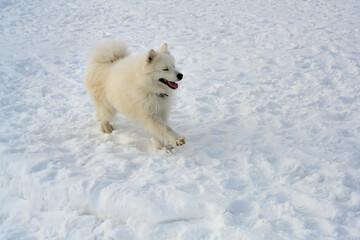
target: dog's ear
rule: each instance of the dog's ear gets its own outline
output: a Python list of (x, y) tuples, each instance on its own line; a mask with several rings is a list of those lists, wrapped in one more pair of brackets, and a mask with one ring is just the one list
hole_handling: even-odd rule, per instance
[(167, 42), (166, 44), (165, 42), (159, 50), (159, 52), (167, 54), (169, 54)]
[(146, 58), (146, 63), (150, 63), (148, 64), (152, 63), (157, 54), (155, 51), (155, 50), (152, 49), (148, 51)]

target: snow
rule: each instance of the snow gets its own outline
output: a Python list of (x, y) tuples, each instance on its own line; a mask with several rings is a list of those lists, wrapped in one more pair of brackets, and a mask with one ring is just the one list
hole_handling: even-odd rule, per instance
[[(0, 239), (255, 239), (356, 239), (360, 236), (360, 1), (306, 1), (285, 0), (256, 1), (114, 1), (17, 1), (1, 0), (0, 8)], [(104, 38), (121, 38), (127, 42), (132, 52), (136, 53), (159, 47), (166, 41), (184, 75), (171, 116), (171, 126), (187, 139), (187, 143), (171, 152), (153, 150), (150, 137), (141, 127), (120, 116), (113, 123), (117, 130), (111, 134), (102, 134), (83, 84), (89, 47)]]

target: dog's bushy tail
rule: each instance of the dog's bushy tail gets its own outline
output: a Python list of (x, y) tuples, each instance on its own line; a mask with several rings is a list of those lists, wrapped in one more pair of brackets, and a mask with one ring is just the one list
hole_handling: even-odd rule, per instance
[(126, 44), (123, 41), (119, 40), (107, 39), (92, 47), (89, 54), (90, 58), (93, 63), (101, 64), (105, 64), (109, 63), (114, 62), (119, 59), (123, 58), (129, 55), (128, 48)]

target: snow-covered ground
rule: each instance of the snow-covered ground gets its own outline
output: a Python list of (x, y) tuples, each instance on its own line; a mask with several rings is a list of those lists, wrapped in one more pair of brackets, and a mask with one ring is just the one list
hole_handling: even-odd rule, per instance
[[(0, 239), (135, 239), (144, 240), (195, 239), (360, 239), (360, 1), (321, 0), (311, 1), (284, 0), (196, 1), (189, 0), (177, 1), (106, 0), (100, 1), (0, 0)], [(152, 150), (147, 132), (120, 116), (114, 121), (116, 131), (109, 135), (102, 133), (83, 85), (89, 47), (103, 38), (123, 38), (135, 53), (158, 47), (166, 41), (185, 77), (179, 89), (171, 120), (171, 126), (187, 138), (187, 144), (171, 153)]]

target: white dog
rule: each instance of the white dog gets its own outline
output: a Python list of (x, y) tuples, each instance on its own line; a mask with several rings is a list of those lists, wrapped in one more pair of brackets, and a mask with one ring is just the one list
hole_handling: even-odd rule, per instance
[(96, 46), (92, 49), (85, 79), (85, 84), (88, 91), (96, 108), (97, 117), (100, 122), (102, 131), (106, 133), (111, 133), (113, 129), (109, 121), (118, 111), (133, 120), (140, 120), (144, 126), (146, 130), (152, 134), (155, 146), (160, 149), (166, 146), (168, 149), (185, 144), (185, 138), (180, 136), (176, 133), (166, 124), (169, 117), (171, 102), (174, 90), (178, 88), (178, 82), (184, 77), (176, 68), (174, 64), (174, 58), (171, 56), (166, 43), (157, 51), (151, 49), (147, 53), (138, 55), (129, 55), (126, 44), (120, 41), (114, 40), (106, 40)]

